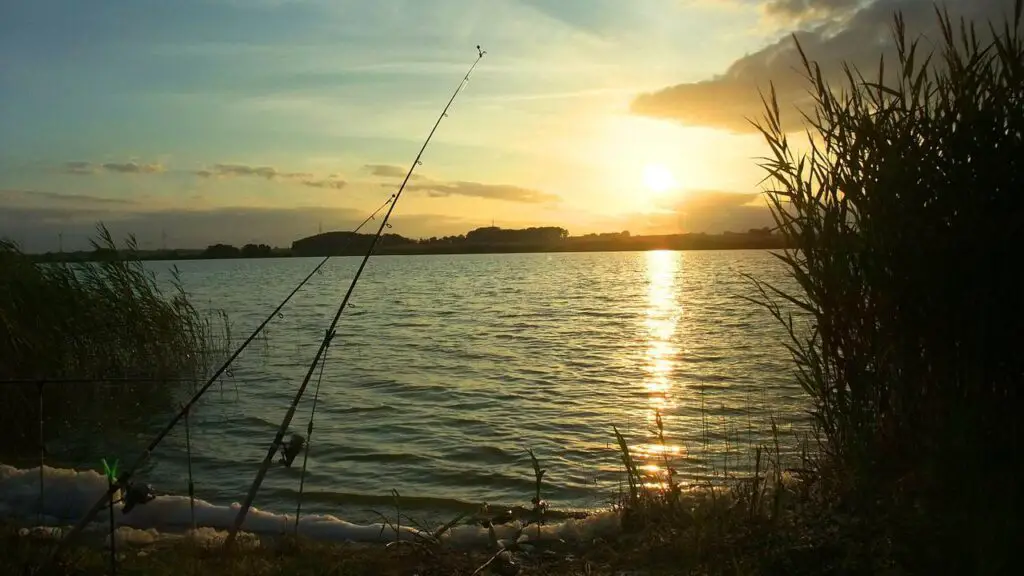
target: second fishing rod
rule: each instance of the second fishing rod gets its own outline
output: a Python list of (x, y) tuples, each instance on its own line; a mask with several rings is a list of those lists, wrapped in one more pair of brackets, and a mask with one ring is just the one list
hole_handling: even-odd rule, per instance
[(417, 154), (387, 210), (369, 247), (363, 257), (329, 326), (325, 331), (320, 345), (278, 429), (274, 439), (270, 445), (247, 495), (239, 510), (226, 538), (225, 547), (230, 548), (233, 544), (275, 455), (281, 446), (299, 403), (317, 367), (336, 334), (336, 326), (349, 301), (359, 279), (386, 228), (390, 226), (389, 219), (416, 167), (421, 164), (421, 158), (442, 120), (447, 116), (452, 103), (467, 83), (471, 74), (486, 52), (477, 45), (478, 56), (467, 72), (442, 111)]

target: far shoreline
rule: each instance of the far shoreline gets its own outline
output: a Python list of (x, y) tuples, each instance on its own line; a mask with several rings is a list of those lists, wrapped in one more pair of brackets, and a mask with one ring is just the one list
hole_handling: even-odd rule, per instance
[[(548, 243), (494, 243), (388, 242), (383, 238), (373, 252), (373, 256), (472, 255), (507, 254), (542, 254), (658, 251), (771, 250), (785, 249), (787, 245), (779, 235), (760, 233), (690, 234), (620, 237), (615, 238), (571, 237)], [(291, 248), (271, 248), (263, 244), (260, 250), (248, 250), (220, 244), (203, 249), (121, 250), (116, 253), (105, 250), (36, 253), (27, 255), (37, 263), (66, 263), (104, 261), (117, 256), (145, 261), (244, 260), (275, 258), (364, 256), (369, 246), (369, 235), (358, 235), (343, 243), (299, 249), (298, 245)]]

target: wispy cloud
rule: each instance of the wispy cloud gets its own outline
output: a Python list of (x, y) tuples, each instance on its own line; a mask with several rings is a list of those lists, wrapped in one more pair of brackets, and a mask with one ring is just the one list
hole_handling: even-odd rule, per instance
[(609, 216), (592, 219), (590, 225), (599, 231), (628, 230), (635, 234), (718, 233), (728, 231), (743, 232), (753, 228), (774, 227), (774, 221), (764, 196), (759, 193), (743, 193), (715, 190), (688, 190), (677, 195), (663, 198), (658, 204), (658, 210), (644, 213), (630, 213), (619, 216)]
[(434, 197), (463, 196), (526, 203), (543, 203), (556, 202), (560, 200), (559, 196), (538, 190), (505, 184), (489, 184), (467, 181), (454, 181), (452, 182), (430, 182), (407, 186), (408, 190), (426, 192), (429, 196)]
[[(202, 178), (215, 179), (246, 178), (260, 178), (271, 181), (299, 184), (307, 187), (339, 190), (347, 186), (348, 182), (339, 174), (319, 175), (308, 172), (283, 171), (273, 166), (220, 163), (216, 163), (209, 167), (191, 171), (191, 173)], [(143, 164), (135, 162), (121, 162), (93, 163), (85, 161), (70, 161), (63, 164), (63, 173), (79, 175), (91, 175), (107, 172), (125, 174), (153, 174), (163, 172), (167, 169), (161, 164)], [(390, 167), (385, 165), (375, 165), (381, 175), (387, 175)]]
[(140, 164), (133, 162), (127, 162), (125, 163), (103, 163), (102, 168), (107, 171), (123, 173), (156, 173), (164, 171), (164, 167), (160, 164)]
[(64, 163), (62, 171), (65, 173), (79, 175), (92, 175), (104, 172), (109, 172), (125, 174), (153, 174), (163, 172), (165, 169), (163, 165), (159, 163), (138, 163), (133, 161), (125, 162), (117, 162), (95, 163), (84, 161), (69, 161)]
[(347, 186), (347, 182), (336, 175), (332, 175), (324, 179), (305, 179), (300, 182), (305, 186), (316, 188), (335, 189), (339, 190)]
[(332, 174), (321, 177), (308, 172), (293, 172), (283, 171), (271, 166), (260, 166), (240, 164), (215, 164), (209, 168), (201, 169), (194, 172), (198, 176), (205, 178), (213, 178), (218, 179), (240, 177), (253, 177), (286, 183), (296, 183), (307, 187), (339, 190), (347, 186), (348, 182), (339, 174)]
[[(492, 184), (469, 181), (441, 181), (414, 174), (410, 179), (419, 183), (406, 185), (406, 189), (413, 192), (424, 192), (430, 197), (437, 198), (455, 196), (472, 197), (526, 203), (541, 203), (556, 202), (560, 200), (559, 196), (534, 189), (508, 184)], [(400, 179), (405, 177), (406, 170), (399, 166), (387, 164), (365, 164), (362, 168), (376, 178)], [(393, 187), (394, 182), (381, 183), (381, 187)]]
[(83, 161), (69, 161), (64, 164), (64, 172), (69, 174), (88, 175), (95, 173), (96, 171), (91, 163)]
[(218, 163), (207, 169), (201, 169), (194, 173), (199, 176), (209, 178), (220, 177), (224, 178), (231, 177), (259, 177), (271, 180), (275, 179), (296, 180), (313, 178), (313, 174), (301, 172), (283, 172), (272, 166), (258, 166), (239, 164), (222, 164)]
[[(373, 176), (385, 178), (404, 178), (408, 171), (400, 166), (385, 164), (366, 164), (363, 168)], [(413, 174), (409, 180), (418, 180), (424, 178), (418, 174)]]
[(6, 189), (0, 191), (0, 206), (12, 207), (17, 206), (37, 206), (41, 205), (50, 206), (79, 206), (86, 204), (108, 206), (130, 206), (136, 204), (133, 200), (103, 197), (91, 195), (32, 190), (16, 190)]
[(635, 91), (626, 87), (618, 87), (616, 88), (595, 88), (565, 91), (530, 92), (512, 93), (486, 96), (466, 97), (466, 101), (499, 103), (506, 102), (523, 102), (553, 100), (567, 100), (629, 95)]

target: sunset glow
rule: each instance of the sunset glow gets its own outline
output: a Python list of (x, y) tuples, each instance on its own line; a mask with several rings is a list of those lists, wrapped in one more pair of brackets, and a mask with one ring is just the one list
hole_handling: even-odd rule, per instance
[(0, 236), (15, 238), (30, 250), (87, 249), (97, 221), (106, 221), (115, 237), (135, 233), (142, 247), (202, 248), (215, 243), (284, 245), (320, 230), (350, 230), (395, 190), (435, 119), (481, 46), (488, 52), (438, 128), (395, 215), (393, 232), (411, 238), (464, 234), (477, 227), (562, 226), (572, 235), (627, 230), (636, 235), (736, 231), (773, 224), (764, 202), (752, 202), (765, 175), (754, 160), (770, 152), (748, 120), (764, 112), (757, 87), (798, 85), (796, 49), (776, 44), (796, 22), (768, 21), (757, 3), (587, 0), (441, 0), (434, 2), (250, 2), (191, 0), (127, 10), (124, 0), (99, 0), (95, 3), (66, 2), (60, 11), (38, 2), (13, 3), (0, 20), (0, 53), (11, 55), (0, 82)]

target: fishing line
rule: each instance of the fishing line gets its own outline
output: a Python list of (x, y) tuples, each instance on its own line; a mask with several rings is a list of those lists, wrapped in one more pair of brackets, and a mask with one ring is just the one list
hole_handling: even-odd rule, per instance
[[(109, 485), (106, 493), (101, 496), (87, 512), (66, 534), (58, 543), (44, 565), (40, 569), (44, 572), (73, 540), (74, 537), (82, 532), (88, 523), (92, 521), (117, 490), (127, 485), (135, 472), (148, 458), (184, 415), (221, 376), (242, 352), (260, 333), (290, 300), (327, 262), (332, 257), (328, 255), (309, 273), (257, 327), (228, 358), (208, 380), (175, 415), (171, 420), (156, 436), (136, 459), (132, 466), (128, 467)], [(393, 194), (351, 232), (356, 233), (386, 207), (393, 204), (397, 196)]]
[[(110, 540), (109, 547), (110, 569), (110, 576), (116, 576), (117, 572), (116, 539), (116, 534), (114, 508), (114, 504), (113, 495), (111, 495), (109, 503), (109, 536)], [(110, 483), (112, 484), (113, 480), (110, 478)]]
[(45, 515), (44, 497), (45, 495), (44, 481), (45, 453), (44, 418), (44, 383), (39, 381), (37, 385), (38, 401), (38, 408), (39, 420), (38, 424), (39, 444), (39, 460), (40, 464), (39, 479), (39, 520), (41, 526)]
[(329, 349), (325, 351), (323, 359), (320, 364), (320, 369), (314, 394), (307, 430), (306, 448), (303, 455), (303, 462), (300, 477), (300, 484), (299, 488), (295, 521), (295, 532), (297, 535), (301, 511), (304, 486), (304, 481), (307, 469), (308, 456), (311, 448), (311, 444), (314, 425), (314, 421), (320, 388), (322, 380), (324, 368), (327, 362)]
[(189, 411), (186, 410), (184, 418), (185, 426), (186, 444), (188, 483), (188, 493), (190, 500), (190, 510), (191, 522), (193, 531), (196, 531), (195, 510), (194, 506), (195, 502), (193, 477), (192, 470), (192, 457), (190, 435), (190, 426)]
[(336, 334), (335, 328), (343, 311), (347, 306), (356, 285), (385, 228), (390, 226), (388, 221), (416, 166), (421, 165), (421, 157), (441, 122), (447, 115), (450, 108), (456, 97), (468, 81), (470, 75), (486, 52), (477, 45), (478, 57), (473, 63), (437, 119), (391, 202), (372, 241), (361, 262), (332, 320), (301, 384), (284, 417), (272, 443), (269, 447), (244, 502), (238, 512), (225, 542), (226, 549), (231, 547), (265, 476), (275, 453), (280, 445), (308, 384), (320, 360)]

